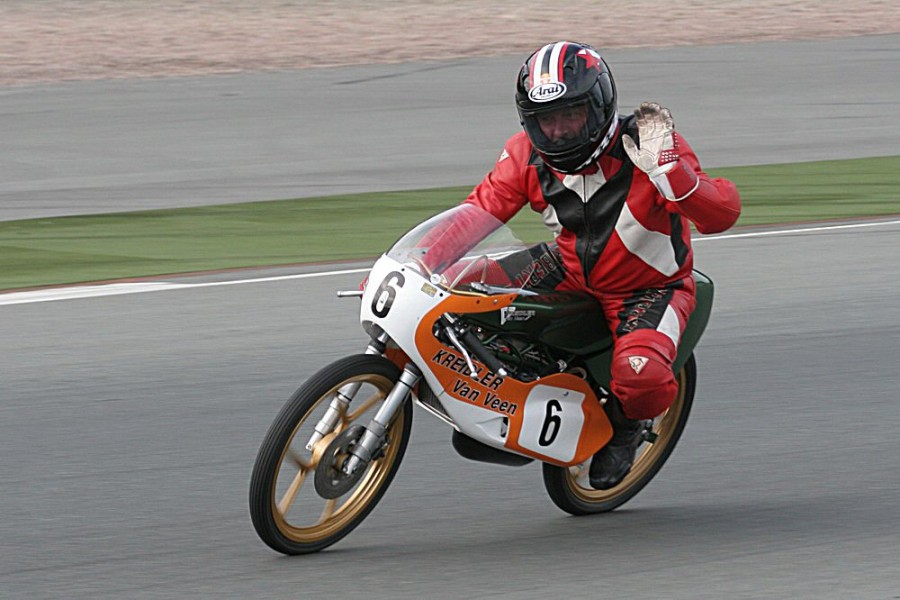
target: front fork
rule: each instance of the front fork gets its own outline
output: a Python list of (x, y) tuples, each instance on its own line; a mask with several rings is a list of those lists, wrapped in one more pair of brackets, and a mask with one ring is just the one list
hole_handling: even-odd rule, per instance
[[(348, 475), (353, 473), (361, 466), (367, 464), (382, 445), (387, 428), (421, 377), (421, 373), (413, 363), (408, 363), (398, 381), (392, 389), (361, 437), (350, 452), (351, 455), (342, 469)], [(324, 437), (334, 431), (342, 415), (346, 413), (351, 403), (362, 384), (355, 381), (338, 389), (325, 414), (317, 424), (314, 431), (306, 445), (306, 449), (311, 451)], [(389, 336), (380, 330), (372, 339), (364, 354), (379, 355), (384, 354)]]
[(421, 378), (422, 374), (413, 362), (409, 362), (405, 367), (400, 377), (369, 424), (360, 439), (349, 451), (350, 456), (341, 469), (347, 475), (352, 475), (360, 468), (368, 464), (383, 445), (388, 427), (395, 416), (409, 398), (410, 393)]

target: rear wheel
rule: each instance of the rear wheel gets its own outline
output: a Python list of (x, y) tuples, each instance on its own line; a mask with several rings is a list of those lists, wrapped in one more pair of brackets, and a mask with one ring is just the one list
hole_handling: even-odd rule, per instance
[[(383, 496), (400, 465), (410, 436), (412, 417), (412, 403), (407, 401), (388, 428), (386, 445), (360, 476), (344, 486), (335, 480), (340, 477), (340, 466), (362, 429), (361, 425), (367, 425), (399, 378), (400, 370), (383, 356), (359, 355), (339, 360), (313, 375), (286, 403), (270, 428), (259, 450), (252, 476), (249, 496), (251, 519), (260, 538), (274, 550), (287, 554), (301, 554), (319, 551), (339, 541), (361, 523)], [(361, 383), (360, 387), (348, 409), (342, 412), (334, 431), (323, 438), (309, 451), (306, 445), (338, 389), (350, 383)], [(324, 481), (330, 493), (322, 496), (315, 489)]]
[(596, 490), (590, 486), (588, 475), (590, 461), (571, 467), (559, 467), (544, 463), (543, 474), (545, 487), (553, 502), (561, 509), (574, 515), (584, 515), (610, 511), (622, 505), (632, 498), (648, 484), (659, 471), (671, 454), (685, 427), (692, 405), (696, 382), (696, 366), (693, 354), (678, 374), (679, 391), (671, 407), (654, 420), (652, 431), (657, 437), (654, 443), (645, 442), (638, 450), (632, 469), (620, 484), (608, 490)]

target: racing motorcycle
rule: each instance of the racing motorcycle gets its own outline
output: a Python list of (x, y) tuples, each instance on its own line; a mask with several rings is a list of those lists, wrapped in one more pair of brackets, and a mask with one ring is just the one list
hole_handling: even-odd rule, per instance
[(468, 459), (516, 467), (540, 460), (545, 488), (555, 505), (573, 516), (610, 511), (630, 500), (653, 479), (673, 451), (690, 414), (697, 377), (693, 351), (708, 321), (712, 305), (713, 283), (696, 270), (697, 305), (683, 334), (674, 368), (680, 390), (667, 412), (646, 423), (642, 443), (630, 472), (618, 486), (596, 491), (588, 482), (589, 461), (613, 436), (603, 405), (608, 401), (612, 339), (598, 302), (588, 294), (541, 289), (540, 283), (560, 265), (552, 245), (525, 246), (502, 222), (475, 206), (464, 204), (435, 216), (403, 235), (371, 268), (364, 289), (337, 293), (361, 298), (360, 323), (370, 339), (364, 352), (337, 360), (310, 377), (283, 406), (261, 444), (253, 470), (249, 495), (251, 518), (258, 536), (274, 550), (291, 555), (315, 552), (334, 544), (358, 526), (382, 498), (401, 464), (411, 432), (414, 402), (450, 426), (452, 447)]

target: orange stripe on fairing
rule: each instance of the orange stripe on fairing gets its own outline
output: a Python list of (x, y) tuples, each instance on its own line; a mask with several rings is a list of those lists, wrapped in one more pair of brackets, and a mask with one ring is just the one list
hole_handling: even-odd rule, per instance
[(509, 294), (494, 296), (464, 296), (451, 293), (448, 297), (423, 316), (415, 334), (416, 347), (430, 370), (437, 378), (445, 390), (453, 390), (452, 382), (458, 378), (459, 374), (445, 367), (435, 369), (430, 367), (431, 361), (438, 351), (442, 350), (456, 355), (457, 351), (451, 347), (443, 345), (433, 334), (434, 323), (445, 313), (465, 314), (489, 312), (508, 306), (515, 300), (517, 294)]
[(399, 367), (402, 371), (410, 361), (410, 359), (406, 353), (399, 348), (394, 347), (390, 347), (386, 349), (384, 354), (386, 358)]
[[(467, 376), (465, 383), (471, 388), (480, 391), (479, 397), (487, 397), (488, 392), (495, 394), (516, 409), (504, 411), (486, 404), (479, 406), (509, 418), (509, 428), (505, 445), (509, 450), (560, 466), (570, 466), (582, 463), (604, 446), (612, 436), (612, 427), (594, 392), (585, 380), (571, 374), (557, 373), (526, 384), (509, 376), (505, 377), (495, 391)], [(546, 385), (563, 388), (582, 393), (584, 397), (582, 404), (584, 423), (574, 456), (570, 461), (563, 463), (558, 460), (522, 447), (517, 442), (522, 429), (525, 401), (533, 388), (538, 385)], [(464, 314), (490, 312), (511, 305), (516, 297), (516, 293), (494, 296), (466, 296), (451, 294), (422, 318), (415, 335), (416, 345), (429, 370), (433, 373), (447, 393), (461, 402), (471, 402), (453, 394), (453, 384), (464, 375), (431, 361), (441, 351), (459, 357), (458, 351), (441, 343), (433, 335), (434, 323), (445, 313)], [(484, 374), (489, 370), (479, 362), (474, 361), (480, 368), (479, 373)]]

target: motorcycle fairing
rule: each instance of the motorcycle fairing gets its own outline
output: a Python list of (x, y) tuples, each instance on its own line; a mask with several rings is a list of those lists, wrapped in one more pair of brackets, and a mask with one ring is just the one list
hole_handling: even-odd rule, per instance
[(413, 268), (384, 255), (373, 267), (362, 301), (361, 322), (368, 330), (374, 323), (381, 327), (421, 370), (425, 380), (438, 397), (459, 431), (485, 444), (561, 466), (581, 464), (608, 442), (612, 435), (612, 428), (595, 394), (586, 381), (574, 375), (559, 373), (528, 383), (490, 373), (484, 365), (475, 360), (476, 376), (471, 376), (464, 360), (457, 350), (441, 343), (433, 334), (435, 323), (444, 313), (467, 314), (495, 311), (512, 304), (517, 297), (515, 293), (492, 295), (464, 295), (451, 293), (438, 288)]

